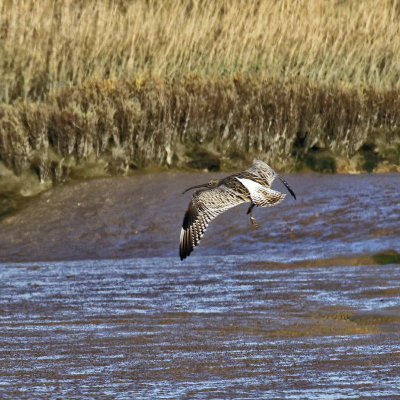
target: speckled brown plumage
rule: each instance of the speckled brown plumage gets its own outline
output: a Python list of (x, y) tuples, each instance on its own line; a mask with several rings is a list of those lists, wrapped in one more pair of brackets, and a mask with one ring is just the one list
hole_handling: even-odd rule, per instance
[[(188, 190), (198, 187), (204, 187), (194, 193), (188, 208), (185, 214), (182, 226), (180, 238), (180, 247), (179, 251), (181, 260), (187, 257), (199, 243), (210, 221), (225, 211), (237, 205), (247, 202), (251, 202), (248, 212), (251, 214), (254, 206), (263, 207), (273, 206), (278, 204), (285, 198), (285, 194), (269, 189), (276, 176), (283, 182), (293, 197), (296, 198), (294, 193), (286, 182), (270, 167), (262, 161), (258, 160), (254, 160), (252, 166), (246, 170), (229, 176), (220, 180), (213, 180), (206, 184), (197, 186), (187, 189)], [(252, 224), (256, 220), (251, 216)]]

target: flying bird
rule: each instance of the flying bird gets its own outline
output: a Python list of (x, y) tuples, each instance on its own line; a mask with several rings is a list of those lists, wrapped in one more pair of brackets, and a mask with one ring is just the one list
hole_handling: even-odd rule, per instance
[(276, 205), (283, 201), (286, 195), (270, 188), (272, 183), (277, 176), (284, 185), (285, 185), (291, 195), (296, 199), (295, 194), (287, 182), (268, 165), (263, 161), (255, 159), (250, 168), (244, 171), (230, 175), (220, 180), (216, 179), (211, 180), (207, 183), (191, 187), (185, 190), (183, 194), (192, 189), (199, 188), (203, 188), (194, 193), (184, 217), (180, 237), (180, 243), (179, 252), (181, 260), (185, 259), (199, 243), (209, 223), (220, 214), (229, 209), (242, 203), (251, 202), (247, 212), (253, 225), (258, 226), (253, 215), (253, 210), (254, 206), (261, 207), (267, 207)]

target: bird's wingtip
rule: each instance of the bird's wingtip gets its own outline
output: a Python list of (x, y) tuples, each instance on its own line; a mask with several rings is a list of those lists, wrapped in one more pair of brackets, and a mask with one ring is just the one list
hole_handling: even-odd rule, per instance
[(180, 249), (180, 254), (179, 254), (181, 262), (182, 261), (187, 258), (190, 254), (190, 252), (186, 252), (182, 250), (184, 249)]
[(181, 245), (180, 244), (179, 251), (179, 256), (181, 261), (182, 261), (186, 258), (186, 254), (185, 254)]

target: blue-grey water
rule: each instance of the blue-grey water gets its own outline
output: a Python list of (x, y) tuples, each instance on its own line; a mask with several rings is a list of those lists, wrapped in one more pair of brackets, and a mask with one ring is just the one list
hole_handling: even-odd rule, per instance
[[(162, 173), (90, 181), (62, 187), (47, 193), (19, 213), (0, 222), (0, 399), (377, 399), (400, 399), (400, 266), (396, 254), (400, 249), (399, 175), (288, 175), (287, 179), (297, 194), (297, 202), (289, 197), (280, 206), (254, 211), (260, 228), (256, 229), (251, 225), (244, 206), (231, 210), (213, 222), (199, 246), (189, 258), (180, 262), (177, 249), (180, 224), (190, 196), (178, 194), (188, 186), (205, 181), (216, 174)], [(375, 255), (382, 252), (393, 255), (384, 266)]]

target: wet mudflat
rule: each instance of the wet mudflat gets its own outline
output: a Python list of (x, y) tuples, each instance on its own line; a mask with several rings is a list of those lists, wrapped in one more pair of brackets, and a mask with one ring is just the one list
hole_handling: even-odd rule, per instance
[(17, 215), (0, 222), (2, 261), (0, 268), (0, 399), (102, 398), (106, 399), (157, 398), (163, 399), (272, 398), (293, 399), (400, 398), (400, 264), (377, 265), (371, 254), (389, 249), (400, 250), (398, 175), (342, 176), (287, 176), (300, 200), (288, 200), (276, 208), (255, 210), (260, 229), (252, 228), (243, 208), (234, 209), (219, 218), (191, 257), (181, 263), (177, 255), (178, 228), (189, 197), (176, 195), (186, 187), (209, 179), (209, 174), (158, 174), (128, 178), (85, 182), (51, 192)]
[(1, 335), (0, 367), (1, 371), (0, 392), (2, 398), (171, 398), (389, 398), (400, 395), (400, 309), (399, 304), (400, 282), (399, 265), (357, 265), (317, 266), (306, 262), (295, 267), (282, 264), (249, 261), (242, 257), (208, 257), (192, 261), (184, 267), (173, 259), (139, 259), (112, 261), (46, 263), (2, 266), (0, 331)]

